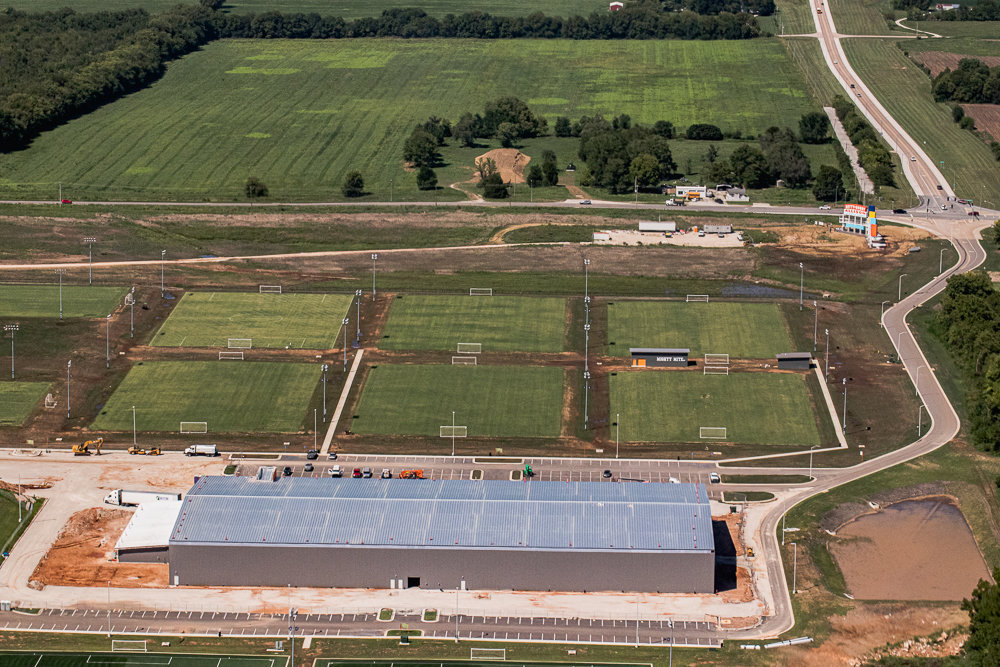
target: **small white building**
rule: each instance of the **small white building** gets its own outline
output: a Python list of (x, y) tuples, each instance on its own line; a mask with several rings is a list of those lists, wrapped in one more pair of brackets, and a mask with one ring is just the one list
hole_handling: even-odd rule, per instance
[(708, 194), (707, 190), (707, 186), (700, 186), (696, 185), (688, 186), (679, 185), (675, 187), (675, 192), (678, 197), (690, 200), (694, 200), (707, 198)]

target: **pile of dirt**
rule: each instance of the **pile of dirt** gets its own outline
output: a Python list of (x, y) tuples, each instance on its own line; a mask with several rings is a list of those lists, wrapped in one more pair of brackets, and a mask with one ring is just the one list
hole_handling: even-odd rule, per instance
[(478, 165), (482, 160), (489, 159), (494, 160), (503, 181), (509, 183), (525, 183), (524, 171), (531, 158), (516, 149), (495, 149), (477, 157), (474, 162)]
[(90, 508), (76, 513), (69, 519), (52, 546), (30, 578), (30, 584), (37, 589), (47, 585), (82, 586), (107, 586), (109, 581), (113, 587), (166, 587), (168, 580), (168, 568), (167, 564), (119, 563), (114, 561), (114, 546), (132, 516), (131, 512), (120, 509)]

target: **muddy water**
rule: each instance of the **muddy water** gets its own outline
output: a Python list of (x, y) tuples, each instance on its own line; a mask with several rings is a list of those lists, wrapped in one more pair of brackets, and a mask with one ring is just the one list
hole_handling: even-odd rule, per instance
[(877, 513), (863, 516), (839, 529), (836, 533), (840, 539), (831, 545), (831, 549), (844, 576), (850, 593), (857, 599), (938, 600), (959, 600), (969, 596), (979, 579), (988, 577), (988, 570), (963, 515), (957, 507), (940, 499), (896, 503)]

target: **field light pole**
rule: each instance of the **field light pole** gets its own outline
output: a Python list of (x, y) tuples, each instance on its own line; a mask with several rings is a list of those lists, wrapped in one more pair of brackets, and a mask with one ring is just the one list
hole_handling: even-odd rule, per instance
[(349, 324), (349, 318), (344, 318), (342, 324), (343, 324), (344, 338), (344, 363), (343, 361), (344, 372), (346, 372), (347, 364), (347, 327)]
[(588, 323), (584, 325), (585, 337), (585, 372), (589, 372), (589, 338), (590, 324)]
[(843, 417), (842, 430), (846, 435), (847, 398), (846, 377), (842, 378), (842, 382), (844, 398), (843, 407)]
[(130, 338), (134, 338), (134, 319), (135, 287), (133, 286), (131, 290), (130, 307)]
[[(452, 429), (452, 456), (455, 457), (455, 411), (452, 411), (453, 420)], [(457, 606), (457, 599), (456, 604)], [(457, 630), (456, 633), (457, 636)]]
[(667, 622), (671, 632), (668, 667), (672, 667), (672, 653), (674, 642), (674, 634), (673, 627), (674, 629), (673, 621), (668, 619)]
[(812, 472), (813, 470), (813, 451), (821, 446), (819, 445), (815, 445), (810, 448), (809, 455), (810, 456), (809, 461), (809, 477), (812, 478), (813, 476)]
[(825, 329), (826, 339), (825, 367), (825, 380), (828, 381), (829, 379), (829, 328)]
[(620, 458), (619, 457), (619, 444), (620, 422), (620, 414), (616, 412), (616, 423), (615, 421), (616, 429), (616, 459)]
[(164, 280), (164, 273), (165, 255), (166, 251), (164, 248), (161, 252), (161, 299), (165, 295)]
[(323, 418), (324, 424), (327, 420), (327, 407), (326, 392), (328, 364), (322, 364), (321, 369), (323, 373), (323, 405), (324, 411)]
[(11, 379), (15, 380), (15, 369), (14, 352), (15, 354), (14, 341), (15, 333), (19, 330), (19, 323), (5, 324), (3, 330), (6, 332), (10, 332), (11, 342)]
[(58, 269), (57, 272), (59, 275), (59, 314), (60, 320), (63, 319), (63, 310), (62, 287), (62, 280), (64, 272), (64, 269)]
[(814, 353), (817, 349), (818, 320), (818, 307), (817, 302), (815, 299), (813, 303), (814, 307)]
[(107, 322), (106, 331), (106, 368), (110, 369), (110, 332), (111, 314), (108, 314), (106, 318), (106, 324)]
[(585, 423), (584, 427), (586, 431), (589, 427), (589, 391), (590, 387), (589, 383), (591, 375), (590, 375), (589, 371), (585, 371), (583, 375), (585, 380)]
[(318, 412), (317, 408), (314, 408), (314, 450), (317, 449), (318, 437)]
[(799, 263), (800, 271), (800, 312), (803, 308), (803, 299), (804, 277), (804, 266), (802, 262)]
[(92, 285), (92, 244), (98, 240), (94, 237), (86, 237), (82, 240), (89, 245), (89, 284)]
[(67, 364), (67, 419), (70, 419), (71, 413), (70, 392), (71, 370), (72, 361), (70, 359)]
[(590, 259), (585, 257), (583, 261), (585, 272), (585, 301), (586, 317), (585, 321), (589, 324), (589, 271)]
[(135, 405), (132, 406), (133, 420), (133, 447), (137, 446), (136, 427), (136, 410)]
[(903, 277), (909, 275), (904, 273), (899, 276), (898, 287), (898, 291), (897, 302), (901, 300), (901, 286)]
[(378, 258), (378, 254), (373, 252), (371, 256), (373, 269), (372, 272), (372, 301), (375, 301), (376, 297), (376, 287), (375, 283), (376, 269), (376, 261)]
[(107, 635), (110, 639), (111, 635), (111, 598), (110, 585), (111, 581), (108, 579), (107, 585), (108, 603), (107, 607), (108, 627), (108, 633)]
[(797, 593), (796, 581), (797, 577), (797, 542), (792, 543), (794, 548), (793, 557), (793, 588), (792, 593), (795, 594)]
[(363, 291), (359, 289), (355, 293), (357, 304), (357, 317), (356, 340), (359, 347), (361, 334), (360, 325), (360, 305)]

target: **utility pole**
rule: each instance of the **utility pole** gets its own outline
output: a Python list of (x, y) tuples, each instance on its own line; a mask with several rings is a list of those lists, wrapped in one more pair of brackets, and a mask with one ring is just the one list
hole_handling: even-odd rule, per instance
[(19, 323), (13, 323), (11, 324), (7, 324), (3, 326), (3, 330), (10, 333), (11, 341), (11, 379), (15, 380), (15, 368), (14, 355), (15, 351), (14, 344), (15, 333), (19, 330)]
[(86, 237), (82, 240), (89, 245), (89, 284), (92, 285), (92, 244), (98, 240), (94, 237)]
[(817, 344), (818, 322), (818, 310), (817, 301), (814, 300), (813, 304), (814, 306), (814, 353), (817, 349)]

